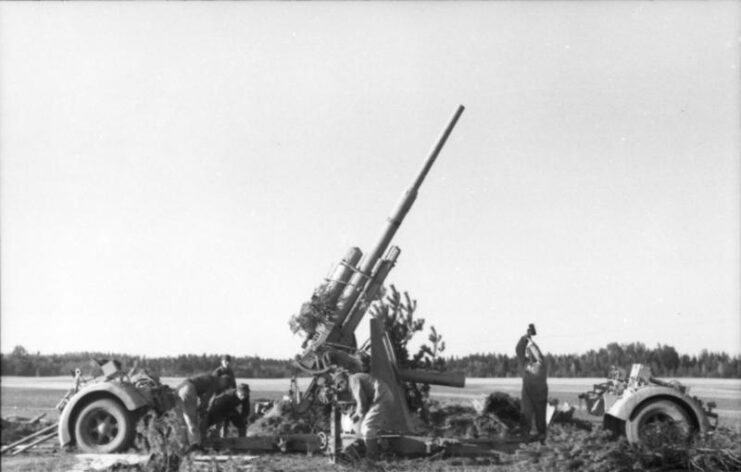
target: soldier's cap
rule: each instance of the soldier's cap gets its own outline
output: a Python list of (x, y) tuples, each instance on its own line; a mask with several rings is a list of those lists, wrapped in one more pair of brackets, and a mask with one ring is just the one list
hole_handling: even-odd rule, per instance
[(249, 392), (250, 390), (249, 385), (243, 383), (238, 385), (238, 390), (244, 392)]

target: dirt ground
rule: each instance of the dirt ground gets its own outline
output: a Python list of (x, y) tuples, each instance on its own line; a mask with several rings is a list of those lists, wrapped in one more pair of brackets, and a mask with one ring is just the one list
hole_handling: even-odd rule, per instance
[(1, 465), (3, 472), (51, 472), (66, 471), (70, 470), (75, 462), (75, 458), (71, 455), (60, 453), (26, 453), (10, 457), (2, 456)]
[[(713, 439), (701, 443), (678, 459), (667, 456), (667, 451), (651, 452), (633, 448), (624, 441), (607, 439), (599, 430), (589, 432), (572, 425), (554, 425), (549, 432), (549, 437), (544, 445), (538, 443), (522, 444), (510, 453), (497, 453), (484, 457), (464, 457), (407, 459), (385, 457), (374, 463), (362, 459), (352, 462), (332, 464), (326, 456), (318, 454), (311, 456), (304, 454), (263, 454), (245, 461), (245, 455), (237, 455), (224, 461), (202, 455), (185, 457), (172, 472), (227, 472), (250, 471), (287, 472), (344, 472), (355, 471), (412, 472), (433, 471), (482, 472), (486, 471), (507, 472), (531, 471), (536, 472), (571, 471), (610, 472), (620, 470), (643, 471), (687, 470), (702, 471), (741, 471), (741, 439), (731, 431), (724, 431)], [(2, 457), (2, 472), (92, 472), (92, 469), (79, 468), (76, 454), (58, 451), (43, 453), (35, 452), (14, 457)], [(137, 471), (166, 472), (163, 468), (113, 466), (103, 470), (107, 472)]]
[[(248, 467), (238, 467), (239, 457), (229, 463), (221, 463), (223, 468), (215, 469), (208, 462), (200, 466), (193, 462), (180, 470), (235, 470), (250, 470), (270, 472), (348, 472), (357, 470), (378, 471), (480, 471), (494, 470), (505, 472), (511, 470), (527, 470), (510, 465), (499, 465), (494, 461), (482, 459), (455, 459), (444, 461), (432, 461), (425, 459), (390, 461), (380, 461), (376, 463), (331, 464), (327, 458), (322, 456), (309, 457), (298, 454), (287, 454), (285, 455), (267, 455), (251, 460)], [(74, 470), (76, 460), (73, 454), (60, 453), (48, 456), (22, 456), (2, 459), (2, 472), (65, 472)]]
[[(406, 459), (380, 460), (374, 463), (362, 460), (358, 462), (342, 464), (332, 464), (324, 455), (307, 456), (303, 454), (265, 454), (249, 461), (247, 467), (238, 465), (241, 461), (237, 458), (226, 462), (192, 461), (182, 464), (179, 470), (206, 471), (228, 471), (249, 470), (271, 472), (311, 472), (390, 471), (412, 471), (416, 472), (429, 471), (474, 471), (478, 472), (491, 471), (503, 472), (528, 470), (515, 462), (515, 456), (505, 459), (506, 463), (497, 457), (483, 458), (415, 459)], [(2, 472), (65, 472), (77, 470), (75, 453), (55, 453), (46, 455), (38, 454), (2, 458)], [(126, 468), (108, 468), (111, 472)], [(216, 469), (213, 464), (219, 464)]]
[[(328, 458), (322, 455), (308, 456), (304, 454), (265, 454), (250, 460), (248, 466), (239, 464), (244, 461), (243, 454), (233, 460), (221, 461), (187, 458), (174, 470), (199, 472), (203, 470), (230, 472), (249, 470), (292, 472), (305, 471), (343, 471), (357, 470), (380, 471), (554, 471), (567, 470), (591, 471), (634, 470), (655, 470), (655, 456), (644, 455), (619, 441), (609, 440), (601, 436), (598, 418), (587, 415), (583, 410), (577, 410), (571, 423), (552, 425), (545, 445), (525, 444), (508, 453), (499, 453), (483, 458), (385, 459), (373, 464), (363, 461), (346, 464), (330, 464)], [(15, 457), (2, 456), (2, 472), (24, 472), (29, 471), (56, 472), (80, 471), (76, 454), (60, 451), (53, 439), (42, 447)], [(700, 444), (691, 454), (691, 460), (737, 459), (741, 454), (738, 423), (734, 421), (712, 441)], [(471, 430), (471, 401), (467, 398), (449, 398), (440, 403), (453, 407), (457, 411), (447, 411), (438, 419), (430, 418), (441, 430), (439, 434), (444, 437), (447, 430), (454, 436), (463, 435)], [(3, 407), (25, 404), (28, 411), (13, 408), (12, 414), (24, 413), (28, 418), (47, 411), (45, 422), (52, 420), (49, 406), (58, 401), (58, 395), (49, 395), (42, 391), (18, 389), (17, 401), (8, 404), (6, 393), (17, 393), (3, 386)], [(501, 424), (494, 422), (474, 423), (474, 433), (500, 433)], [(150, 467), (127, 468), (115, 467), (108, 471), (156, 470)], [(737, 468), (707, 467), (703, 470), (741, 470), (741, 462)], [(9, 443), (8, 431), (3, 428), (3, 443)], [(674, 470), (690, 470), (676, 466)]]

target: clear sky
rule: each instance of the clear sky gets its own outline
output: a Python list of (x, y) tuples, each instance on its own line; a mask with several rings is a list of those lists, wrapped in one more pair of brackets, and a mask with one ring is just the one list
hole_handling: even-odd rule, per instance
[(291, 334), (287, 322), (351, 245), (368, 250), (459, 103), (467, 107), (394, 242), (403, 252), (388, 280), (419, 301), (418, 313), (443, 334), (452, 356), (478, 352), (513, 353), (518, 336), (534, 322), (542, 349), (552, 353), (580, 353), (614, 341), (672, 345), (682, 353), (695, 354), (704, 349), (741, 354), (739, 52), (740, 2), (246, 2), (144, 2), (0, 3), (1, 350), (8, 353), (16, 344), (44, 353), (90, 350), (149, 355), (220, 353), (286, 358), (299, 352), (300, 338)]

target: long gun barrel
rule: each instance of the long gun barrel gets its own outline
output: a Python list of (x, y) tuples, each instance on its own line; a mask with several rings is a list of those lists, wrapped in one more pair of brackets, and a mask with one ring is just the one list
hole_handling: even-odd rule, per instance
[(387, 249), (390, 242), (403, 221), (406, 215), (416, 199), (418, 191), (448, 138), (465, 108), (461, 104), (436, 143), (419, 174), (416, 177), (413, 183), (405, 193), (402, 199), (396, 208), (387, 219), (387, 224), (372, 252), (369, 253), (361, 266), (360, 271), (367, 274), (372, 270), (382, 253)]
[(369, 302), (374, 300), (400, 253), (400, 249), (395, 246), (388, 248), (393, 238), (414, 202), (421, 186), (465, 108), (459, 105), (452, 118), (436, 142), (420, 171), (395, 208), (387, 219), (386, 225), (373, 249), (362, 260), (359, 248), (352, 248), (338, 266), (325, 288), (324, 301), (332, 311), (331, 322), (317, 327), (304, 344), (309, 346), (297, 360), (296, 366), (308, 372), (318, 373), (325, 370), (332, 361), (328, 355), (342, 355), (334, 348), (330, 354), (323, 348), (328, 345), (341, 346), (351, 349), (355, 348), (354, 332), (366, 312)]
[[(387, 219), (387, 223), (372, 251), (368, 253), (338, 303), (338, 311), (335, 317), (336, 326), (345, 323), (342, 329), (343, 338), (350, 335), (361, 321), (363, 313), (353, 313), (354, 316), (347, 317), (364, 288), (372, 286), (379, 288), (382, 282), (374, 284), (374, 269), (382, 255), (388, 248), (390, 243), (416, 199), (418, 191), (464, 110), (464, 106), (460, 104), (452, 118), (434, 145), (421, 170), (415, 178), (411, 186), (407, 189), (399, 203)], [(398, 256), (398, 248), (392, 256), (393, 260), (384, 271), (383, 277), (385, 277)]]

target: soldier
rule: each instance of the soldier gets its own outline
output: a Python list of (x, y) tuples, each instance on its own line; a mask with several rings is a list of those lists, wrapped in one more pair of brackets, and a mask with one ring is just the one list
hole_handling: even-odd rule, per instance
[(354, 423), (361, 422), (360, 430), (366, 449), (366, 456), (370, 459), (376, 459), (378, 455), (378, 433), (388, 425), (393, 407), (393, 397), (389, 388), (384, 382), (368, 373), (360, 373), (349, 375), (345, 370), (339, 370), (334, 374), (333, 379), (338, 392), (350, 391), (356, 403), (356, 408), (353, 418)]
[(546, 416), (548, 391), (547, 380), (547, 368), (543, 354), (532, 339), (536, 332), (534, 325), (530, 324), (525, 335), (521, 337), (516, 347), (516, 353), (522, 369), (523, 380), (521, 405), (522, 415), (522, 434), (528, 439), (534, 418), (538, 435), (537, 438), (542, 444), (545, 440), (547, 427)]
[(210, 404), (207, 412), (205, 424), (207, 428), (215, 424), (221, 423), (224, 425), (220, 429), (221, 437), (226, 437), (228, 429), (229, 423), (233, 424), (237, 429), (239, 437), (245, 437), (250, 413), (250, 390), (248, 384), (240, 384), (236, 389), (232, 388), (215, 397)]
[(217, 395), (228, 388), (230, 380), (227, 376), (218, 377), (212, 374), (207, 373), (193, 376), (188, 378), (179, 385), (176, 390), (188, 434), (189, 450), (202, 449), (201, 444), (202, 438), (199, 423), (199, 413), (207, 410), (209, 403), (214, 395)]
[(231, 367), (232, 359), (231, 355), (226, 355), (222, 356), (220, 366), (215, 369), (212, 373), (214, 376), (219, 377), (224, 375), (228, 376), (231, 380), (230, 388), (236, 388), (236, 380), (235, 375)]

